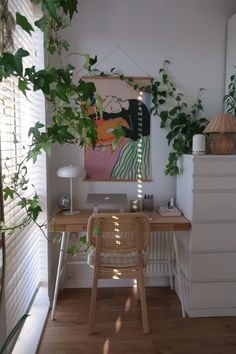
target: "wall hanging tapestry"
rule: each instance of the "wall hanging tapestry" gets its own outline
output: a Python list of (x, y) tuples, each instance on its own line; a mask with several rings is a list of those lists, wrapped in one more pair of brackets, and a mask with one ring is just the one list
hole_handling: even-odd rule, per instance
[[(85, 147), (84, 165), (86, 172), (86, 180), (93, 181), (135, 181), (138, 179), (144, 180), (151, 180), (150, 153), (150, 94), (145, 92), (137, 91), (124, 80), (122, 80), (118, 77), (86, 77), (82, 79), (91, 82), (95, 84), (97, 92), (101, 98), (103, 112), (102, 116), (94, 109), (95, 105), (94, 97), (91, 95), (92, 104), (90, 108), (91, 116), (94, 119), (97, 126), (97, 140), (95, 149), (89, 146)], [(132, 77), (133, 82), (140, 87), (150, 84), (150, 77)], [(124, 131), (124, 136), (119, 139), (118, 144), (114, 144), (116, 139), (113, 133), (116, 128), (121, 126)]]

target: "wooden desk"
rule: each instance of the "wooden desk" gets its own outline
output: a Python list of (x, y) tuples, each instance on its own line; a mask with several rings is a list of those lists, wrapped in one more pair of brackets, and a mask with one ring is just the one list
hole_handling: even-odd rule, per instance
[[(80, 214), (69, 216), (71, 215), (63, 215), (60, 211), (52, 221), (50, 225), (50, 231), (63, 232), (80, 232), (85, 231), (86, 233), (87, 227), (88, 217), (92, 214), (91, 210), (81, 210)], [(165, 216), (161, 216), (157, 211), (154, 217), (150, 222), (150, 231), (186, 231), (191, 229), (191, 224), (186, 218), (182, 216), (175, 217)]]
[[(60, 282), (63, 262), (64, 256), (66, 252), (67, 236), (71, 232), (87, 232), (87, 224), (89, 217), (92, 213), (91, 210), (81, 210), (80, 214), (72, 215), (63, 215), (62, 213), (58, 213), (55, 218), (51, 221), (50, 226), (50, 232), (62, 232), (60, 251), (57, 270), (56, 280), (53, 299), (52, 308), (51, 318), (53, 321), (54, 316), (57, 298)], [(184, 216), (172, 217), (168, 216), (166, 217), (161, 216), (157, 211), (155, 215), (150, 221), (150, 231), (169, 231), (172, 236), (173, 242), (173, 246), (175, 258), (175, 264), (174, 273), (179, 285), (179, 293), (181, 304), (182, 314), (185, 318), (185, 310), (184, 306), (182, 286), (180, 270), (179, 254), (176, 234), (175, 231), (187, 231), (191, 229), (191, 224)], [(171, 259), (169, 259), (169, 264), (172, 269)], [(173, 283), (171, 280), (171, 288), (173, 288)], [(171, 271), (170, 269), (170, 274), (172, 279)]]

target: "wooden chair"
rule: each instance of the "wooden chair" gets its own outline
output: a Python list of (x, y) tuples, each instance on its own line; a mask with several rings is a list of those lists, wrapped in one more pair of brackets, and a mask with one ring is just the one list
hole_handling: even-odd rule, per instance
[(100, 213), (92, 215), (89, 219), (87, 234), (88, 240), (94, 248), (88, 258), (88, 263), (94, 267), (94, 273), (89, 319), (89, 334), (94, 334), (94, 328), (98, 279), (137, 279), (138, 292), (140, 297), (143, 323), (143, 330), (145, 334), (149, 333), (149, 329), (147, 311), (146, 294), (145, 290), (143, 268), (147, 259), (145, 249), (148, 243), (150, 231), (148, 217), (142, 213)]

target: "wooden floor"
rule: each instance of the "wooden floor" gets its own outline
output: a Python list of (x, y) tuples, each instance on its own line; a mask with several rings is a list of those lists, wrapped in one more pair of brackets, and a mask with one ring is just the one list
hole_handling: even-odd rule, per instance
[(149, 321), (151, 333), (145, 336), (142, 331), (141, 310), (131, 288), (107, 288), (99, 289), (98, 295), (96, 319), (96, 335), (88, 336), (88, 318), (90, 295), (90, 289), (66, 289), (59, 295), (56, 311), (56, 320), (52, 321), (48, 318), (38, 354), (142, 354), (236, 354), (236, 317), (200, 318), (182, 318), (180, 304), (176, 294), (167, 287), (147, 288)]

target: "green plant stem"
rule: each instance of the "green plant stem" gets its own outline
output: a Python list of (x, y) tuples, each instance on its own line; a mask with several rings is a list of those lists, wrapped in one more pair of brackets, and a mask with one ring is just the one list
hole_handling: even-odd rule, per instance
[(25, 321), (29, 315), (28, 314), (24, 314), (13, 328), (3, 344), (3, 345), (0, 350), (0, 354), (4, 354), (5, 350), (7, 350), (7, 349), (9, 345), (16, 336), (21, 330), (25, 322)]

